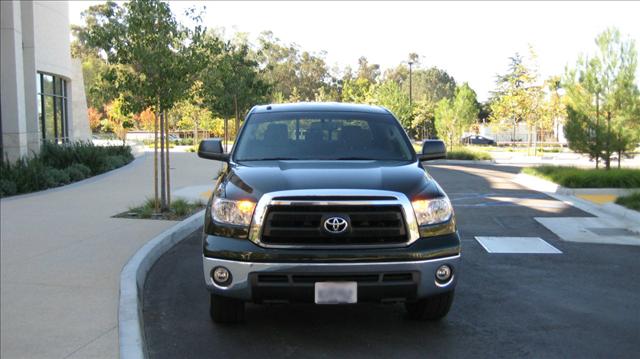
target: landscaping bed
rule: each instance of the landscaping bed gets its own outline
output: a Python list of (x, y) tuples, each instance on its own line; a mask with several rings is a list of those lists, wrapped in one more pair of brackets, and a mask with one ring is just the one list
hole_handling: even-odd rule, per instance
[(32, 192), (60, 186), (85, 179), (125, 165), (132, 161), (134, 157), (129, 146), (108, 146), (104, 147), (96, 146), (89, 142), (77, 142), (61, 145), (46, 142), (42, 144), (40, 153), (28, 158), (23, 158), (14, 162), (4, 161), (0, 166), (0, 197), (5, 197), (13, 195)]
[(156, 213), (155, 208), (155, 200), (152, 198), (148, 198), (142, 205), (129, 208), (129, 210), (112, 217), (117, 218), (142, 219), (148, 219), (171, 220), (180, 221), (203, 209), (206, 204), (202, 201), (191, 202), (180, 198), (176, 199), (171, 202), (169, 210), (161, 213)]
[(640, 211), (640, 192), (636, 192), (632, 194), (627, 196), (620, 197), (616, 199), (616, 203), (618, 204), (637, 211)]
[(462, 160), (490, 160), (492, 159), (491, 155), (487, 152), (475, 150), (473, 150), (466, 148), (459, 149), (455, 149), (447, 152), (447, 159)]
[(550, 166), (540, 166), (524, 168), (522, 172), (526, 174), (537, 176), (553, 182), (564, 187), (571, 188), (640, 188), (640, 170), (636, 169), (612, 169), (608, 170), (600, 169), (585, 169), (572, 167)]

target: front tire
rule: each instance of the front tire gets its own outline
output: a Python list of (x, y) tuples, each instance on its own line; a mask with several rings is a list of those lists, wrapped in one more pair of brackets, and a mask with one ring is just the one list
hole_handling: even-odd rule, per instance
[(212, 320), (217, 323), (237, 323), (244, 320), (245, 304), (243, 301), (237, 299), (224, 297), (219, 295), (211, 294), (210, 299), (210, 315)]
[(439, 294), (426, 298), (421, 299), (416, 302), (410, 303), (405, 303), (408, 318), (416, 320), (427, 320), (436, 321), (445, 317), (448, 313), (452, 305), (454, 297), (454, 290)]

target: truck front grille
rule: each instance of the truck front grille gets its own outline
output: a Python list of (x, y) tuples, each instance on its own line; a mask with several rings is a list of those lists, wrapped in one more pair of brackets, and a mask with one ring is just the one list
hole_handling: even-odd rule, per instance
[[(275, 205), (268, 208), (261, 239), (262, 243), (273, 245), (328, 245), (332, 246), (351, 245), (385, 245), (407, 243), (408, 237), (401, 205)], [(349, 220), (349, 229), (344, 233), (335, 235), (327, 232), (323, 227), (323, 220), (331, 216), (339, 216)]]

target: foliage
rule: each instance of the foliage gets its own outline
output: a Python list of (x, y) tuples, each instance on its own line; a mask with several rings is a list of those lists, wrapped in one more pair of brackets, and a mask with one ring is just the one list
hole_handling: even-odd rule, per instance
[(95, 108), (91, 107), (87, 108), (87, 113), (89, 125), (92, 132), (97, 132), (99, 131), (101, 127), (102, 117), (102, 113)]
[(464, 160), (491, 160), (492, 158), (489, 153), (484, 151), (474, 150), (466, 148), (458, 148), (447, 152), (447, 159)]
[(260, 67), (264, 69), (261, 73), (261, 78), (272, 87), (271, 102), (283, 102), (276, 100), (281, 96), (288, 99), (293, 97), (295, 91), (299, 99), (306, 101), (317, 100), (319, 92), (323, 99), (329, 97), (335, 99), (338, 92), (329, 90), (330, 77), (325, 60), (325, 53), (314, 54), (306, 51), (301, 51), (297, 44), (283, 44), (270, 30), (262, 33), (258, 39), (257, 58)]
[(344, 80), (342, 91), (342, 101), (350, 103), (367, 103), (371, 100), (373, 89), (374, 84), (365, 78), (349, 79)]
[(93, 6), (83, 13), (87, 26), (74, 29), (81, 47), (93, 49), (107, 58), (108, 63), (114, 65), (110, 70), (111, 83), (115, 91), (123, 97), (127, 112), (139, 112), (154, 106), (158, 110), (169, 108), (182, 97), (189, 82), (189, 72), (192, 65), (189, 49), (185, 40), (189, 34), (188, 30), (178, 24), (167, 3), (157, 0), (134, 0), (121, 6), (111, 1), (105, 4)]
[(371, 102), (384, 107), (391, 111), (405, 128), (409, 128), (411, 125), (411, 110), (409, 102), (409, 97), (401, 91), (400, 87), (394, 81), (385, 81), (380, 85), (375, 87), (372, 94)]
[(635, 192), (627, 196), (623, 196), (616, 199), (616, 203), (618, 204), (637, 211), (640, 211), (640, 192)]
[(617, 151), (619, 160), (624, 153), (635, 148), (640, 140), (640, 92), (635, 82), (635, 72), (637, 65), (637, 54), (634, 40), (623, 40), (618, 29), (608, 29), (596, 38), (598, 49), (596, 55), (590, 58), (584, 56), (580, 58), (575, 68), (568, 70), (565, 77), (567, 96), (567, 123), (565, 127), (565, 133), (571, 149), (577, 152), (586, 153), (592, 158), (596, 159), (596, 167), (601, 157), (604, 161), (606, 168), (610, 169), (611, 155)]
[(548, 166), (541, 166), (537, 167), (530, 167), (522, 169), (524, 173), (544, 178), (565, 187), (572, 188), (640, 188), (640, 170), (634, 169), (614, 169), (607, 171), (596, 169), (584, 169), (572, 167)]
[(435, 106), (428, 101), (424, 100), (415, 102), (412, 111), (411, 132), (416, 135), (421, 134), (423, 139), (437, 138), (437, 134), (435, 126)]
[[(522, 122), (526, 123), (529, 130), (529, 144), (532, 140), (531, 131), (540, 127), (547, 126), (549, 121), (543, 121), (545, 117), (544, 97), (543, 88), (538, 82), (538, 75), (534, 65), (526, 63), (524, 59), (517, 52), (510, 60), (509, 70), (506, 74), (498, 76), (497, 89), (492, 100), (490, 109), (491, 113), (490, 120), (500, 127), (511, 126), (512, 130), (512, 141), (516, 140), (515, 135), (518, 124)], [(535, 63), (536, 55), (530, 48), (530, 62)]]
[(130, 147), (124, 146), (98, 147), (90, 143), (78, 142), (61, 145), (45, 142), (42, 146), (40, 153), (29, 158), (23, 158), (11, 163), (5, 161), (0, 164), (0, 196), (5, 196), (36, 191), (58, 186), (99, 174), (121, 166), (133, 160)]
[(441, 100), (438, 103), (435, 110), (435, 125), (436, 129), (450, 148), (459, 142), (462, 135), (477, 119), (479, 110), (479, 105), (477, 101), (475, 92), (471, 89), (467, 83), (465, 83), (457, 88), (455, 98), (452, 100), (446, 98)]
[[(204, 207), (204, 203), (201, 201), (189, 201), (179, 198), (172, 201), (169, 210), (160, 217), (158, 217), (159, 219), (174, 220), (180, 220), (200, 210)], [(130, 207), (128, 213), (121, 216), (128, 217), (134, 216), (133, 217), (145, 219), (153, 218), (155, 211), (155, 200), (152, 198), (148, 198), (142, 205), (135, 207)]]
[(126, 115), (123, 110), (125, 104), (124, 97), (121, 96), (104, 106), (104, 110), (107, 116), (105, 125), (104, 126), (110, 129), (119, 139), (123, 141), (123, 146), (126, 142), (126, 135), (129, 130), (134, 127), (134, 122), (131, 116)]
[(210, 64), (202, 69), (198, 76), (202, 84), (199, 94), (202, 99), (202, 104), (213, 113), (225, 118), (235, 118), (236, 122), (235, 130), (239, 127), (240, 119), (252, 106), (265, 100), (269, 90), (269, 85), (262, 80), (258, 67), (258, 63), (249, 56), (249, 48), (247, 44), (236, 45), (230, 42), (223, 43), (216, 37), (210, 34), (202, 34), (200, 46), (197, 50), (197, 58), (203, 63)]

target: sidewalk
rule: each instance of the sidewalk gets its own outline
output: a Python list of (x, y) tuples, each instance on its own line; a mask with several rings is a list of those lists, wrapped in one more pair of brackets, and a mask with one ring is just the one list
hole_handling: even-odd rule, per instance
[[(110, 216), (119, 213), (153, 195), (153, 153), (146, 153), (125, 167), (97, 177), (64, 187), (33, 194), (0, 200), (1, 228), (1, 358), (71, 358), (118, 357), (118, 342), (117, 317), (120, 271), (129, 258), (147, 241), (177, 222), (149, 220), (115, 219)], [(175, 190), (195, 185), (213, 184), (213, 177), (218, 173), (219, 163), (200, 159), (193, 153), (171, 153), (171, 188)]]

